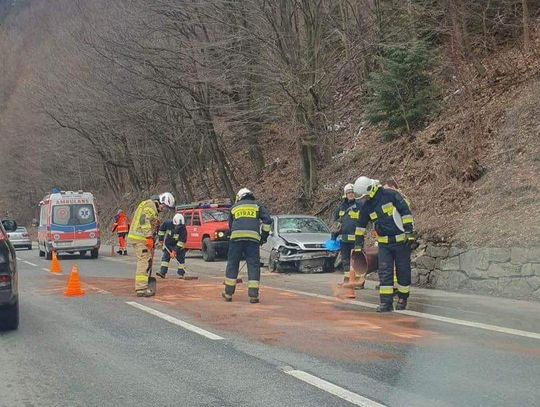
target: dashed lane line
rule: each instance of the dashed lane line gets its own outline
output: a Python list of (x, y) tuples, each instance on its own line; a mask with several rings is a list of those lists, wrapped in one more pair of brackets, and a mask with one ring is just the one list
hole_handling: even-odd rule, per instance
[(300, 380), (324, 391), (340, 398), (354, 405), (362, 407), (385, 407), (384, 405), (367, 398), (356, 393), (350, 391), (325, 380), (301, 370), (295, 370), (297, 369), (284, 369), (283, 372)]
[(38, 267), (38, 265), (28, 261), (21, 258), (17, 257), (17, 260), (34, 267)]
[(154, 309), (133, 301), (128, 301), (127, 304), (131, 306), (139, 309), (173, 324), (198, 334), (212, 340), (224, 340), (224, 338), (220, 336), (208, 331), (186, 322)]
[[(341, 387), (303, 371), (290, 367), (279, 369), (283, 372), (328, 393), (340, 398), (354, 405), (362, 407), (385, 407), (384, 405)], [(166, 321), (212, 340), (224, 340), (225, 338), (191, 324), (149, 307), (133, 301), (128, 301), (127, 304), (162, 319)]]

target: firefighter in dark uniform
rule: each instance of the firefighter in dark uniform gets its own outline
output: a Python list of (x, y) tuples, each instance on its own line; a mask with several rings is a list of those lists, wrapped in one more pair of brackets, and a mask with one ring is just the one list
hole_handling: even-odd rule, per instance
[(158, 235), (159, 244), (163, 246), (163, 252), (160, 269), (156, 274), (162, 278), (165, 278), (168, 270), (171, 257), (175, 256), (178, 263), (177, 274), (178, 278), (183, 279), (185, 275), (185, 250), (184, 246), (187, 239), (187, 231), (184, 222), (184, 218), (182, 214), (175, 214), (172, 220), (168, 220), (162, 223), (159, 230)]
[(260, 246), (266, 242), (271, 229), (272, 221), (266, 209), (256, 201), (252, 192), (248, 188), (243, 188), (237, 193), (236, 202), (231, 208), (229, 216), (230, 237), (226, 270), (225, 287), (222, 296), (229, 303), (235, 291), (239, 269), (239, 265), (243, 255), (247, 264), (248, 274), (248, 294), (250, 303), (259, 303), (260, 267)]
[(344, 282), (347, 282), (349, 277), (348, 272), (350, 269), (351, 257), (351, 253), (355, 246), (357, 228), (360, 217), (360, 211), (363, 201), (356, 200), (353, 184), (348, 183), (344, 188), (344, 195), (343, 200), (334, 213), (334, 220), (336, 223), (335, 230), (331, 237), (334, 239), (339, 236), (341, 243), (341, 259), (344, 273)]
[(361, 251), (364, 244), (365, 229), (369, 221), (373, 222), (377, 236), (379, 252), (378, 256), (380, 287), (379, 286), (380, 303), (377, 312), (389, 312), (393, 310), (393, 274), (395, 266), (397, 277), (397, 291), (398, 301), (396, 307), (397, 311), (406, 309), (411, 281), (411, 248), (415, 243), (413, 224), (413, 218), (408, 204), (398, 191), (382, 187), (379, 181), (360, 176), (354, 183), (354, 192), (359, 196), (366, 196), (367, 200), (360, 217), (356, 242), (354, 250)]

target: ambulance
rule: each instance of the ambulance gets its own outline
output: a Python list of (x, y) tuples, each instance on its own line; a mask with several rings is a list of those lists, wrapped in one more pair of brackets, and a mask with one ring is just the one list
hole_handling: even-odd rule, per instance
[(60, 253), (78, 253), (83, 257), (89, 252), (92, 259), (98, 258), (100, 243), (100, 233), (94, 199), (92, 193), (80, 191), (62, 191), (55, 189), (39, 203), (40, 211), (38, 229), (38, 245), (40, 257), (45, 257), (50, 261), (53, 251)]

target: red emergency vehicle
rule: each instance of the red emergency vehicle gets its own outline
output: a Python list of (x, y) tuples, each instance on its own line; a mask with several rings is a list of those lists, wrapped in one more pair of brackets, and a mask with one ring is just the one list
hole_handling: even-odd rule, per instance
[(231, 204), (228, 200), (199, 202), (183, 205), (177, 205), (176, 212), (184, 216), (187, 233), (187, 241), (185, 246), (186, 250), (198, 250), (202, 251), (203, 259), (208, 262), (214, 261), (218, 257), (226, 257), (227, 253), (230, 234), (228, 221)]
[(88, 192), (76, 191), (78, 192), (53, 190), (51, 194), (46, 195), (40, 203), (40, 211), (38, 231), (38, 245), (40, 257), (51, 259), (53, 250), (66, 253), (79, 253), (82, 257), (89, 252), (93, 259), (98, 258), (100, 243), (100, 234), (93, 194)]

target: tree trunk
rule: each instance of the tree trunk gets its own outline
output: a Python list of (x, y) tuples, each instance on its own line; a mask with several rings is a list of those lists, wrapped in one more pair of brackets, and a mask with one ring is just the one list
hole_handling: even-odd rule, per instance
[(527, 53), (530, 51), (530, 45), (529, 22), (529, 18), (528, 1), (526, 0), (522, 0), (522, 4), (523, 26), (523, 40), (524, 52)]

